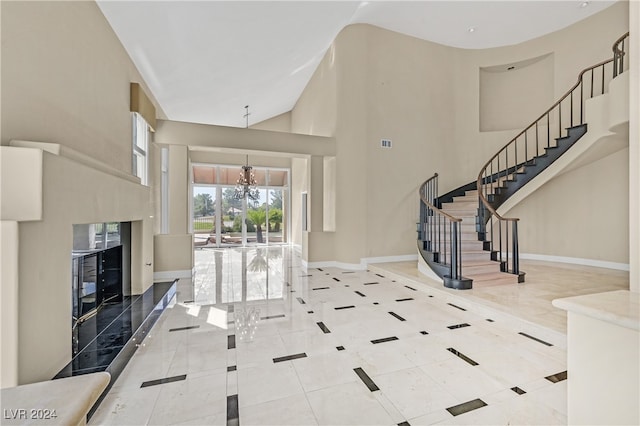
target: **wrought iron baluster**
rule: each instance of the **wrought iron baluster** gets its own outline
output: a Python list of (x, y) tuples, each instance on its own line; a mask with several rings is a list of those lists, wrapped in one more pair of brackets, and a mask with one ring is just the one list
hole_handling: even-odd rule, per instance
[(519, 274), (519, 256), (518, 235), (518, 231), (517, 227), (518, 221), (514, 219), (512, 227), (513, 227), (512, 234), (512, 242), (513, 262), (512, 273)]

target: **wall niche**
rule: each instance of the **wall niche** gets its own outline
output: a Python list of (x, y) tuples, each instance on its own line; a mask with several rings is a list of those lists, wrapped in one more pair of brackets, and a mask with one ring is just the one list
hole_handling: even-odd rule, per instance
[(523, 129), (530, 124), (552, 105), (554, 90), (554, 59), (553, 52), (545, 55), (517, 62), (479, 68), (479, 123), (480, 131), (484, 132)]

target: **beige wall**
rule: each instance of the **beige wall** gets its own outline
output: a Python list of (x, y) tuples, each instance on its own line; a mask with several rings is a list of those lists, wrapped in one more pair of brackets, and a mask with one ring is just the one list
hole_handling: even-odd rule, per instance
[[(535, 254), (607, 261), (622, 264), (629, 264), (628, 229), (628, 149), (594, 162), (586, 167), (574, 170), (549, 183), (509, 212), (509, 216), (520, 218), (519, 226), (520, 252), (524, 254)], [(620, 2), (602, 12), (561, 31), (516, 46), (473, 52), (461, 68), (468, 73), (477, 67), (514, 61), (526, 55), (532, 57), (553, 52), (554, 60), (554, 100), (558, 99), (576, 82), (580, 70), (612, 57), (612, 43), (628, 29), (628, 11), (626, 2)], [(465, 150), (467, 156), (476, 156), (464, 164), (478, 170), (482, 163), (488, 160), (489, 149), (495, 151), (509, 140), (508, 132), (478, 132), (459, 119), (456, 129), (463, 134), (456, 134), (456, 152), (462, 152), (466, 140), (481, 141), (480, 146), (469, 143), (470, 150)], [(469, 92), (474, 93), (473, 79), (469, 78), (466, 82)], [(535, 90), (534, 86), (524, 86), (529, 90)], [(592, 194), (599, 194), (595, 203)], [(459, 93), (459, 102), (463, 102), (463, 96)], [(472, 97), (466, 104), (476, 101)], [(614, 219), (604, 221), (604, 216)], [(464, 111), (473, 114), (471, 108)], [(530, 122), (538, 117), (532, 116)]]
[[(554, 73), (554, 57), (552, 53), (543, 56), (520, 62), (496, 65), (488, 67), (479, 67), (479, 92), (480, 102), (479, 111), (480, 131), (520, 130), (531, 124), (533, 117), (537, 117), (554, 103), (553, 83)], [(527, 96), (519, 96), (523, 87), (527, 87)]]
[(250, 128), (263, 130), (285, 132), (291, 132), (291, 111), (287, 112), (255, 124), (250, 126)]
[(19, 355), (18, 351), (19, 333), (18, 325), (19, 313), (19, 300), (18, 293), (19, 281), (18, 277), (19, 267), (18, 256), (19, 240), (18, 222), (1, 220), (0, 225), (0, 337), (2, 341), (0, 348), (0, 388), (12, 387), (18, 385), (18, 375)]
[(543, 254), (548, 256), (569, 257), (625, 264), (629, 263), (628, 238), (628, 167), (629, 149), (623, 149), (600, 160), (561, 175), (543, 186), (508, 212), (508, 217), (519, 217), (520, 252), (528, 254)]
[(153, 262), (151, 189), (129, 180), (105, 173), (64, 157), (45, 153), (43, 171), (43, 220), (19, 223), (19, 347), (19, 380), (21, 384), (50, 379), (71, 360), (71, 253), (73, 246), (72, 225), (107, 221), (111, 222), (132, 221), (132, 240), (137, 246), (132, 248), (132, 294), (140, 294), (152, 284), (152, 267), (145, 264)]
[(304, 192), (308, 192), (308, 159), (304, 158), (292, 158), (291, 163), (291, 213), (291, 241), (295, 246), (303, 246), (303, 240), (302, 225), (303, 221), (301, 213), (302, 209), (301, 199)]
[[(334, 50), (329, 56), (336, 68), (336, 90), (337, 96), (335, 133), (336, 141), (336, 181), (341, 183), (336, 195), (336, 230), (333, 251), (325, 250), (336, 258), (323, 260), (335, 260), (346, 263), (359, 263), (366, 250), (367, 232), (375, 231), (368, 228), (366, 219), (367, 209), (367, 126), (368, 104), (367, 99), (368, 79), (367, 66), (368, 52), (366, 26), (356, 25), (345, 28), (336, 38)], [(322, 211), (312, 211), (312, 215), (321, 215)]]
[[(200, 151), (194, 150), (189, 152), (189, 157), (192, 163), (198, 163), (222, 165), (236, 165), (240, 166), (245, 164), (247, 159), (246, 154), (230, 153), (211, 151)], [(250, 166), (259, 167), (289, 168), (291, 164), (291, 157), (261, 155), (259, 154), (249, 154), (249, 162)]]
[[(480, 68), (523, 62), (546, 55), (554, 60), (543, 63), (551, 72), (550, 103), (558, 98), (576, 81), (580, 70), (612, 56), (611, 44), (628, 29), (627, 3), (621, 2), (600, 13), (561, 31), (517, 45), (485, 50), (454, 49), (366, 25), (355, 25), (345, 28), (337, 37), (292, 111), (292, 129), (298, 132), (333, 135), (336, 141), (335, 247), (331, 255), (333, 260), (346, 263), (359, 263), (361, 258), (415, 254), (415, 224), (418, 210), (417, 189), (422, 182), (436, 172), (440, 174), (440, 193), (475, 180), (482, 165), (521, 129), (485, 132), (479, 130)], [(547, 238), (545, 242), (535, 234), (547, 221), (547, 216), (527, 215), (521, 236), (525, 249), (538, 250), (543, 254), (602, 259), (602, 247), (592, 244), (585, 250), (584, 237), (591, 225), (586, 221), (574, 223), (571, 215), (581, 217), (579, 207), (594, 203), (591, 197), (593, 187), (601, 188), (602, 184), (595, 181), (597, 176), (609, 176), (609, 183), (622, 190), (628, 186), (625, 174), (627, 160), (624, 151), (594, 164), (590, 189), (574, 187), (585, 170), (574, 170), (553, 185), (558, 185), (549, 194), (544, 187), (534, 202), (548, 205), (555, 202), (560, 192), (572, 191), (573, 204), (562, 204), (567, 210), (556, 218), (553, 228), (565, 230), (562, 240)], [(605, 198), (610, 205), (620, 206), (616, 213), (622, 220), (622, 225), (617, 224), (606, 250), (611, 261), (628, 264), (628, 256), (622, 246), (627, 246), (625, 210), (628, 200), (624, 191), (610, 191)], [(535, 86), (524, 85), (519, 96), (525, 98), (539, 95)], [(381, 138), (393, 140), (393, 149), (380, 149)], [(592, 215), (603, 214), (606, 206), (591, 207)], [(522, 117), (508, 117), (507, 122), (518, 122)]]
[[(2, 74), (1, 78), (2, 126), (2, 144), (6, 145), (13, 139), (58, 143), (74, 149), (122, 171), (130, 173), (132, 166), (131, 137), (132, 132), (129, 108), (130, 82), (140, 82), (147, 93), (151, 95), (140, 75), (96, 4), (88, 1), (73, 1), (57, 2), (45, 1), (23, 2), (1, 2)], [(165, 116), (158, 104), (154, 102), (160, 118)]]
[(190, 174), (188, 156), (188, 150), (186, 146), (180, 146), (174, 145), (169, 147), (169, 196), (170, 200), (169, 207), (169, 234), (179, 235), (188, 234), (189, 214), (189, 194), (188, 194)]
[(296, 133), (323, 136), (334, 136), (336, 132), (337, 110), (337, 80), (336, 57), (336, 41), (334, 41), (323, 58), (291, 112), (291, 132)]
[[(454, 137), (453, 116), (455, 107), (451, 95), (455, 84), (450, 77), (453, 49), (373, 27), (366, 27), (368, 39), (368, 56), (367, 67), (369, 74), (366, 91), (368, 108), (366, 146), (366, 233), (367, 239), (366, 250), (361, 257), (372, 257), (413, 254), (416, 249), (416, 225), (418, 214), (418, 187), (436, 171), (446, 177), (450, 172), (444, 155), (446, 147)], [(392, 149), (380, 148), (381, 138), (392, 139)]]
[(629, 210), (630, 274), (630, 290), (636, 293), (640, 293), (640, 66), (638, 66), (638, 58), (640, 58), (640, 2), (634, 1), (630, 3), (630, 58), (637, 58), (629, 70), (630, 78), (630, 93), (629, 152), (629, 198), (630, 206)]
[(158, 128), (154, 138), (155, 143), (166, 145), (176, 145), (211, 148), (221, 151), (243, 153), (269, 153), (269, 155), (282, 155), (286, 156), (305, 155), (335, 155), (335, 140), (330, 137), (322, 137), (313, 135), (278, 132), (255, 129), (248, 129), (164, 120), (158, 120)]
[[(151, 189), (140, 185), (131, 175), (132, 161), (132, 126), (129, 106), (130, 82), (139, 82), (153, 99), (140, 75), (104, 17), (94, 2), (35, 2), (1, 2), (2, 73), (1, 78), (2, 146), (15, 139), (59, 143), (64, 154), (74, 152), (72, 158), (45, 153), (43, 169), (42, 220), (19, 222), (18, 278), (19, 282), (18, 307), (19, 340), (18, 349), (18, 382), (25, 383), (49, 379), (71, 360), (71, 276), (72, 224), (111, 221), (132, 221), (132, 293), (139, 294), (151, 286), (153, 255), (154, 201)], [(9, 180), (3, 181), (2, 192), (18, 188)], [(152, 145), (149, 154), (152, 159), (157, 157)], [(159, 117), (165, 114), (154, 101)], [(152, 183), (156, 164), (150, 165)]]
[[(461, 160), (456, 167), (460, 178), (453, 183), (455, 187), (475, 180), (483, 164), (523, 128), (492, 132), (479, 132), (479, 68), (517, 62), (553, 53), (553, 101), (557, 100), (577, 81), (579, 73), (585, 68), (612, 57), (612, 45), (617, 38), (628, 30), (628, 2), (619, 2), (601, 12), (560, 31), (516, 45), (490, 49), (476, 50), (456, 49), (456, 62), (453, 68), (455, 85), (455, 137), (451, 144), (447, 144), (449, 161)], [(534, 87), (525, 84), (518, 96), (538, 98)], [(529, 124), (539, 117), (550, 104), (530, 119)]]
[[(174, 150), (186, 150), (189, 146), (188, 160), (193, 163), (243, 164), (248, 152), (251, 165), (273, 167), (291, 167), (291, 202), (292, 243), (300, 245), (304, 244), (301, 232), (300, 203), (301, 191), (308, 191), (312, 197), (311, 184), (323, 186), (323, 157), (336, 156), (335, 138), (329, 137), (271, 131), (251, 128), (247, 129), (160, 120), (155, 137), (156, 143)], [(172, 185), (169, 196), (172, 204), (177, 200), (185, 200), (188, 209), (188, 181), (178, 184)], [(189, 174), (189, 165), (184, 157), (170, 165), (169, 175), (178, 174), (181, 178)], [(314, 196), (320, 211), (311, 215), (311, 220), (319, 220), (321, 232), (323, 217), (322, 207), (323, 195), (322, 190), (316, 190)], [(178, 218), (170, 217), (171, 223), (175, 223), (177, 227), (188, 226), (188, 215), (183, 214), (181, 201), (175, 207), (180, 210)], [(321, 172), (313, 177), (308, 169), (310, 156), (320, 159), (316, 168)], [(156, 265), (163, 270), (165, 265)]]

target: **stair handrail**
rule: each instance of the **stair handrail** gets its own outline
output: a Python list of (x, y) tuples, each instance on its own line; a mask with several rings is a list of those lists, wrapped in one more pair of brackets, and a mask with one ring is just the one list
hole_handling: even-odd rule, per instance
[[(421, 202), (420, 215), (420, 234), (419, 238), (424, 241), (429, 241), (431, 251), (435, 251), (434, 243), (438, 245), (439, 252), (442, 256), (439, 263), (449, 264), (449, 278), (456, 280), (462, 280), (462, 260), (461, 255), (462, 245), (461, 240), (460, 223), (464, 220), (455, 217), (445, 212), (438, 207), (438, 173), (435, 173), (432, 177), (426, 180), (419, 188), (419, 194)], [(446, 226), (447, 220), (450, 224), (450, 238), (449, 243), (451, 247), (447, 253), (447, 233), (442, 231), (442, 226)], [(438, 217), (437, 223), (435, 220), (429, 221), (429, 217)], [(441, 224), (439, 217), (444, 218)], [(444, 234), (444, 241), (441, 239)]]
[[(494, 189), (493, 184), (499, 180), (494, 178), (493, 165), (497, 159), (497, 172), (500, 172), (500, 155), (505, 154), (505, 169), (507, 177), (512, 169), (514, 174), (521, 165), (530, 160), (528, 153), (528, 131), (535, 127), (536, 153), (531, 159), (539, 154), (539, 142), (538, 133), (539, 123), (546, 118), (547, 140), (547, 148), (550, 148), (550, 114), (558, 109), (558, 135), (562, 134), (562, 103), (570, 98), (570, 126), (574, 127), (574, 92), (580, 86), (579, 118), (579, 124), (584, 124), (584, 102), (594, 96), (594, 80), (595, 70), (601, 68), (601, 87), (600, 94), (605, 94), (605, 66), (610, 63), (618, 64), (624, 65), (624, 40), (630, 36), (628, 32), (615, 41), (612, 47), (615, 56), (584, 69), (580, 72), (577, 82), (557, 101), (527, 127), (519, 133), (490, 158), (481, 169), (476, 182), (479, 199), (479, 232), (486, 235), (486, 223), (490, 221), (491, 233), (491, 251), (494, 252), (493, 223), (492, 216), (497, 219), (500, 246), (497, 254), (501, 262), (505, 261), (506, 271), (519, 275), (519, 259), (517, 229), (518, 218), (506, 218), (498, 214), (487, 198), (489, 191)], [(502, 231), (504, 222), (512, 224), (512, 235), (510, 239), (508, 227), (505, 223), (507, 245), (504, 259), (503, 257), (503, 238)], [(518, 142), (524, 135), (524, 162), (518, 162)], [(584, 88), (585, 84), (584, 77), (591, 72), (590, 89), (585, 98)], [(510, 166), (508, 153), (510, 147), (514, 147), (513, 164)], [(508, 245), (509, 239), (512, 242), (511, 265), (509, 265), (509, 256)], [(618, 69), (615, 64), (612, 73), (612, 79), (616, 77)], [(485, 209), (489, 217), (485, 219)]]
[[(619, 39), (615, 41), (612, 48), (614, 55), (614, 78), (621, 73), (624, 72), (624, 66), (625, 62), (624, 59), (626, 52), (625, 44), (629, 37), (629, 32), (625, 33), (627, 34), (622, 35)], [(627, 60), (627, 65), (629, 63)]]

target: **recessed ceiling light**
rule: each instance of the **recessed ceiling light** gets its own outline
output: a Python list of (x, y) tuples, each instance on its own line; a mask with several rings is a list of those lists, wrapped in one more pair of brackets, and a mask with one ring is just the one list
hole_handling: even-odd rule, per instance
[(466, 30), (470, 33), (472, 33), (476, 31), (476, 28), (474, 27), (470, 27)]
[(583, 1), (580, 3), (580, 7), (582, 8), (586, 8), (589, 4), (589, 1)]

